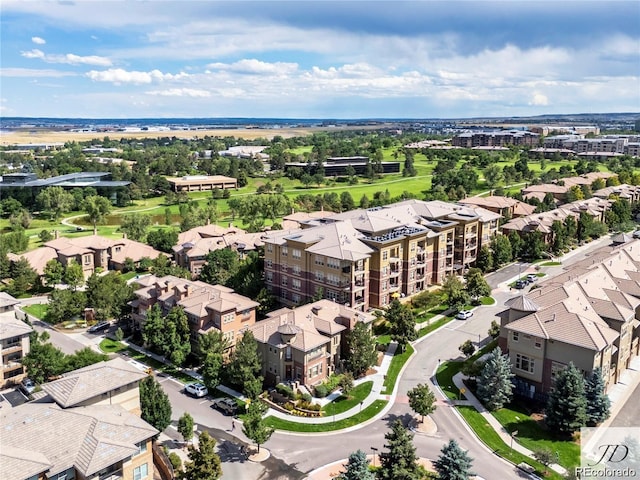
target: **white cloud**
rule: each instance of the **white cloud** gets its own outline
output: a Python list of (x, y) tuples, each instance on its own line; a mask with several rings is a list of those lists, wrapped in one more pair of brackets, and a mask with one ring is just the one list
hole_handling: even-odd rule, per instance
[(546, 106), (550, 103), (547, 96), (543, 94), (538, 92), (534, 92), (529, 103), (529, 105), (536, 106)]
[(5, 77), (57, 77), (76, 76), (77, 74), (73, 72), (68, 72), (50, 69), (38, 69), (16, 68), (0, 68), (0, 76)]
[(104, 82), (108, 82), (116, 84), (148, 84), (154, 82), (183, 79), (189, 77), (189, 74), (184, 73), (174, 74), (163, 73), (156, 69), (149, 72), (137, 71), (127, 71), (119, 68), (100, 71), (93, 70), (84, 74), (93, 81)]
[(40, 59), (47, 63), (78, 65), (88, 65), (108, 67), (112, 65), (112, 61), (105, 57), (93, 55), (87, 56), (81, 56), (73, 54), (46, 54), (42, 51), (38, 49), (33, 49), (29, 51), (21, 52), (21, 55), (26, 58), (33, 59)]
[(36, 36), (35, 36), (31, 38), (31, 41), (36, 44), (41, 45), (46, 44), (46, 42), (43, 38)]
[(230, 64), (217, 62), (207, 65), (207, 68), (215, 70), (244, 74), (277, 75), (284, 75), (294, 73), (298, 68), (298, 63), (278, 62), (270, 63), (261, 61), (256, 59), (243, 59)]
[(196, 89), (184, 88), (171, 88), (173, 89), (161, 90), (147, 91), (146, 94), (158, 96), (164, 96), (171, 97), (175, 96), (180, 97), (190, 97), (197, 98), (210, 97), (211, 95), (209, 91)]

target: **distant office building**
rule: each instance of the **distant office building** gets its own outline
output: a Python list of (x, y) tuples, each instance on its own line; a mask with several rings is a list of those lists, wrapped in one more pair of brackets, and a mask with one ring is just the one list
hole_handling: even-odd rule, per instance
[(0, 189), (20, 188), (39, 189), (55, 186), (66, 188), (83, 188), (87, 187), (100, 188), (111, 188), (128, 186), (131, 182), (127, 181), (117, 181), (109, 180), (111, 173), (107, 172), (79, 172), (41, 179), (38, 179), (36, 174), (32, 173), (13, 173), (3, 175), (0, 184)]
[[(327, 157), (323, 163), (324, 173), (326, 177), (337, 176), (343, 176), (347, 174), (347, 167), (351, 166), (357, 175), (364, 175), (367, 170), (367, 166), (370, 162), (369, 157), (363, 156), (352, 156), (350, 157)], [(310, 164), (306, 162), (290, 162), (285, 165), (285, 170), (294, 167), (301, 168), (307, 170), (309, 174), (316, 174), (318, 167), (317, 163)], [(396, 173), (400, 173), (400, 162), (394, 161), (383, 161), (381, 164), (383, 174)]]
[(467, 132), (457, 135), (452, 139), (452, 146), (467, 148), (482, 147), (504, 147), (508, 145), (527, 146), (537, 146), (540, 138), (539, 134), (520, 130), (509, 130), (507, 131), (500, 130), (494, 131)]
[(237, 179), (220, 175), (209, 176), (203, 175), (189, 175), (191, 176), (175, 177), (167, 177), (168, 181), (175, 192), (184, 191), (188, 192), (195, 191), (208, 191), (218, 189), (237, 189)]

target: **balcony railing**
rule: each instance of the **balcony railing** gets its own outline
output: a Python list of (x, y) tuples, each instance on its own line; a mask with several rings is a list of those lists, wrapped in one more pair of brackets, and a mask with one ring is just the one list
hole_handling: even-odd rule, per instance
[(21, 351), (22, 350), (22, 346), (21, 342), (16, 344), (12, 344), (5, 346), (2, 347), (2, 353), (3, 355)]
[(123, 479), (123, 472), (120, 468), (120, 470), (103, 475), (98, 476), (99, 480), (119, 480)]
[(7, 363), (2, 365), (3, 370), (6, 371), (14, 370), (18, 368), (22, 368), (22, 364), (18, 362), (12, 361), (7, 362)]

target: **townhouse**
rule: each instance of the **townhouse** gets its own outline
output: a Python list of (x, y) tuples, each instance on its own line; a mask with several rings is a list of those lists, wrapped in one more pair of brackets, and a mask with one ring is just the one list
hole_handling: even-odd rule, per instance
[(491, 195), (487, 197), (469, 197), (459, 200), (458, 203), (465, 205), (481, 207), (485, 209), (499, 214), (505, 218), (515, 218), (529, 215), (535, 212), (535, 206), (525, 203), (513, 198), (495, 195)]
[(2, 362), (0, 366), (0, 390), (18, 383), (26, 376), (26, 372), (22, 364), (22, 359), (30, 352), (30, 335), (33, 330), (28, 324), (16, 318), (15, 306), (20, 302), (5, 292), (0, 292), (0, 353), (2, 357)]
[(198, 335), (214, 330), (220, 331), (232, 349), (236, 341), (248, 327), (256, 323), (256, 309), (259, 303), (236, 293), (232, 289), (219, 285), (211, 285), (204, 282), (187, 280), (170, 275), (159, 277), (151, 275), (137, 279), (136, 283), (140, 287), (134, 292), (137, 298), (130, 303), (132, 310), (132, 319), (138, 329), (142, 329), (148, 309), (157, 304), (165, 316), (174, 307), (182, 307), (186, 313), (190, 328), (192, 341), (197, 341)]
[(274, 385), (281, 382), (297, 382), (306, 387), (320, 384), (334, 372), (341, 367), (347, 351), (346, 336), (359, 321), (369, 325), (375, 317), (371, 314), (365, 313), (328, 300), (321, 300), (310, 304), (303, 305), (294, 309), (284, 308), (269, 313), (268, 318), (257, 323), (249, 329), (257, 340), (262, 361), (262, 374), (267, 385)]
[(124, 238), (114, 240), (97, 235), (93, 235), (70, 238), (58, 236), (56, 231), (56, 238), (45, 243), (42, 247), (20, 254), (8, 254), (9, 261), (15, 262), (22, 258), (26, 259), (34, 270), (40, 275), (42, 275), (47, 262), (53, 259), (58, 261), (65, 266), (72, 262), (79, 264), (82, 268), (86, 279), (98, 269), (107, 270), (111, 269), (122, 270), (128, 258), (137, 263), (144, 258), (153, 259), (165, 254), (143, 243)]
[(231, 226), (227, 228), (213, 224), (193, 228), (178, 235), (178, 244), (172, 247), (176, 264), (190, 271), (194, 277), (198, 276), (206, 262), (206, 257), (210, 252), (221, 249), (228, 248), (238, 253), (241, 259), (247, 252), (257, 250), (263, 246), (263, 239), (266, 235), (266, 232), (249, 233), (244, 230)]
[(283, 304), (292, 306), (316, 297), (327, 298), (363, 311), (371, 307), (384, 307), (394, 298), (410, 296), (444, 280), (447, 275), (463, 272), (474, 264), (479, 248), (497, 234), (500, 214), (475, 206), (466, 206), (437, 201), (408, 200), (381, 207), (354, 210), (310, 221), (299, 231), (274, 232), (265, 238), (265, 282), (268, 288)]
[(147, 374), (118, 358), (64, 374), (59, 380), (42, 385), (46, 395), (39, 399), (16, 407), (4, 409), (0, 413), (0, 478), (10, 480), (70, 480), (74, 479), (95, 480), (143, 479), (154, 478), (153, 438), (160, 432), (139, 417), (140, 408), (138, 388), (139, 382)]
[(522, 192), (524, 200), (535, 198), (541, 202), (547, 194), (551, 194), (558, 203), (563, 203), (567, 201), (567, 194), (571, 187), (586, 185), (591, 186), (595, 181), (600, 179), (605, 180), (617, 176), (616, 174), (608, 172), (592, 172), (579, 176), (563, 178), (553, 183), (547, 184), (538, 184), (525, 187)]
[(540, 284), (529, 292), (515, 297), (506, 302), (508, 309), (500, 313), (501, 325), (499, 345), (509, 356), (516, 379), (516, 392), (531, 398), (543, 399), (552, 387), (555, 375), (572, 361), (586, 376), (596, 368), (601, 368), (607, 388), (617, 382), (622, 372), (629, 367), (630, 360), (639, 353), (640, 320), (640, 241), (631, 241), (619, 246), (606, 247), (595, 252), (584, 260), (567, 268), (565, 273)]

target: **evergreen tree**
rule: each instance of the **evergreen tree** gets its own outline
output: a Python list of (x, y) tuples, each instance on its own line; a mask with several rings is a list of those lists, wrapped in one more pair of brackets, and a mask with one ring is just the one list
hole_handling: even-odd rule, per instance
[(242, 387), (245, 394), (248, 394), (247, 387), (253, 381), (255, 386), (255, 381), (259, 378), (261, 384), (263, 379), (260, 375), (261, 369), (261, 359), (258, 353), (258, 347), (257, 342), (251, 331), (247, 331), (237, 343), (230, 363), (227, 368), (228, 375), (229, 379), (234, 385)]
[(586, 409), (587, 407), (587, 401), (585, 395), (585, 383), (581, 373), (571, 362), (568, 367), (560, 372), (557, 376), (552, 389), (549, 395), (546, 408), (546, 421), (547, 425), (550, 429), (566, 435), (571, 435), (582, 427), (586, 425), (587, 417)]
[(461, 449), (455, 440), (451, 439), (441, 450), (441, 455), (433, 463), (435, 469), (438, 473), (439, 480), (467, 480), (474, 474), (470, 471), (472, 460), (467, 453)]
[(149, 423), (155, 428), (161, 432), (165, 430), (171, 422), (171, 418), (172, 408), (168, 397), (154, 377), (150, 375), (140, 382), (140, 395), (141, 415), (142, 419)]
[(424, 417), (432, 413), (436, 408), (435, 403), (436, 399), (434, 394), (426, 384), (419, 384), (408, 392), (409, 404), (413, 411), (421, 416), (421, 422), (424, 423)]
[(407, 430), (399, 419), (393, 423), (390, 432), (385, 434), (386, 442), (385, 447), (389, 451), (380, 453), (380, 458), (381, 466), (377, 477), (381, 480), (417, 480), (421, 479), (421, 474), (417, 462), (416, 450), (413, 444), (413, 437)]
[(515, 259), (519, 258), (522, 253), (524, 246), (524, 242), (522, 238), (518, 232), (513, 231), (508, 234), (508, 239), (511, 249), (511, 259)]
[(370, 327), (363, 322), (357, 322), (352, 330), (348, 335), (347, 343), (348, 345), (348, 354), (346, 360), (346, 367), (356, 378), (365, 374), (369, 368), (377, 362), (377, 355), (376, 344), (372, 335)]
[(385, 318), (390, 324), (391, 338), (398, 343), (399, 351), (403, 351), (407, 344), (417, 338), (417, 333), (415, 329), (415, 319), (412, 311), (408, 306), (401, 303), (398, 299), (394, 299), (390, 304), (385, 314)]
[(8, 287), (8, 293), (16, 297), (21, 296), (38, 284), (39, 284), (39, 277), (36, 271), (31, 266), (29, 262), (26, 258), (22, 257), (12, 264), (10, 268), (11, 282)]
[(269, 440), (274, 431), (274, 429), (265, 425), (263, 416), (266, 412), (267, 408), (261, 401), (256, 399), (250, 402), (242, 429), (243, 433), (256, 444), (258, 448), (258, 452), (260, 452), (260, 446)]
[(589, 376), (585, 384), (585, 395), (587, 403), (586, 411), (587, 417), (587, 424), (591, 426), (595, 426), (607, 419), (610, 415), (610, 400), (608, 396), (605, 392), (605, 385), (601, 369), (596, 367)]
[(496, 347), (490, 354), (485, 363), (481, 374), (478, 380), (478, 387), (477, 391), (478, 395), (488, 410), (493, 411), (498, 410), (511, 401), (512, 397), (512, 387), (511, 379), (515, 376), (511, 371), (511, 365), (507, 355), (503, 355), (500, 348)]
[(177, 430), (182, 436), (185, 442), (189, 442), (192, 439), (193, 435), (194, 421), (192, 416), (186, 411), (178, 420)]
[(369, 462), (364, 451), (358, 450), (350, 454), (346, 467), (346, 469), (342, 474), (337, 477), (337, 480), (375, 480), (375, 474), (369, 470)]
[(188, 448), (188, 456), (190, 460), (184, 464), (184, 471), (180, 477), (184, 480), (216, 480), (222, 477), (222, 471), (221, 460), (218, 454), (215, 453), (215, 447), (216, 441), (205, 431), (199, 436), (197, 448), (191, 444)]

